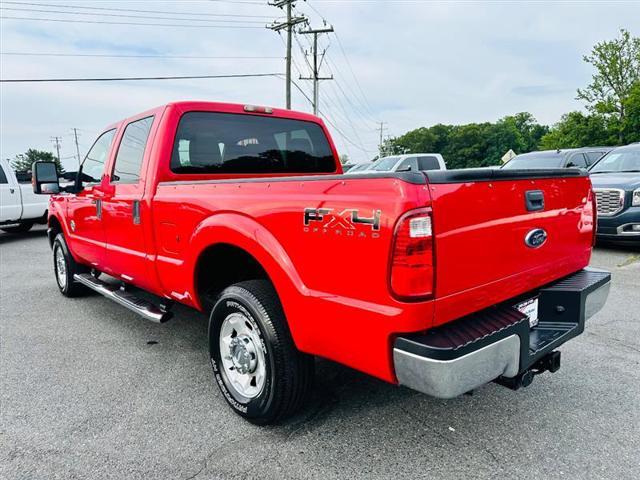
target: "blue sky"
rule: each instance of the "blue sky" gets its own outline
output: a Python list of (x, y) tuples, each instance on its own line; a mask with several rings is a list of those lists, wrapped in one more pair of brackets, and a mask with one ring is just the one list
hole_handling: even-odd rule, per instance
[[(324, 19), (335, 27), (337, 34), (323, 37), (320, 44), (328, 50), (322, 74), (333, 74), (337, 80), (321, 83), (322, 112), (339, 128), (330, 127), (340, 152), (359, 162), (375, 156), (379, 134), (375, 122), (386, 121), (386, 134), (399, 135), (410, 129), (434, 124), (490, 121), (521, 111), (530, 111), (541, 122), (552, 124), (565, 112), (583, 108), (575, 98), (575, 89), (588, 84), (591, 69), (581, 60), (595, 42), (615, 37), (621, 27), (639, 36), (640, 1), (601, 2), (455, 2), (347, 0), (299, 0), (295, 10), (308, 16), (313, 27), (321, 26)], [(0, 24), (0, 77), (5, 78), (29, 78), (268, 73), (284, 73), (284, 42), (278, 34), (264, 28), (193, 28), (1, 19)], [(51, 136), (62, 136), (62, 157), (70, 157), (76, 152), (70, 128), (79, 127), (83, 154), (104, 125), (168, 101), (197, 99), (284, 106), (284, 80), (277, 78), (254, 79), (52, 84), (2, 84), (0, 88), (0, 156), (7, 158), (31, 148), (52, 150)], [(260, 27), (283, 13), (259, 0), (145, 1), (72, 1), (36, 0), (22, 4), (3, 2), (2, 16), (97, 21), (205, 25), (211, 17), (203, 14), (243, 15), (244, 25)], [(55, 53), (93, 55), (127, 55), (259, 57), (248, 59), (123, 58), (8, 55), (12, 53)], [(145, 15), (163, 18), (190, 18), (194, 21), (135, 18), (146, 14), (119, 10), (81, 10), (82, 6), (171, 12)], [(295, 64), (303, 75), (309, 75), (301, 47), (294, 42)], [(294, 108), (310, 112), (309, 102), (294, 87)], [(297, 79), (300, 73), (294, 68), (295, 80), (309, 95), (311, 84)], [(51, 10), (70, 13), (28, 12), (24, 10)], [(73, 158), (64, 158), (67, 168), (73, 167)], [(300, 37), (301, 46), (308, 49), (307, 38)]]

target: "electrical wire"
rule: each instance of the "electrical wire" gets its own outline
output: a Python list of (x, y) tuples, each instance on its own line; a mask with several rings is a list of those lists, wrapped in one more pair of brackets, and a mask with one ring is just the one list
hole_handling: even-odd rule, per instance
[(258, 15), (236, 14), (226, 14), (203, 12), (189, 12), (167, 11), (149, 10), (111, 7), (101, 7), (77, 5), (68, 5), (44, 3), (26, 2), (11, 1), (3, 0), (3, 4), (21, 5), (56, 8), (79, 9), (84, 10), (107, 11), (133, 12), (138, 13), (148, 13), (174, 15), (196, 16), (231, 17), (265, 18), (272, 19), (272, 15)]
[(70, 23), (93, 24), (123, 25), (142, 26), (154, 26), (171, 27), (194, 28), (203, 28), (252, 29), (261, 29), (265, 27), (257, 26), (231, 25), (196, 25), (174, 24), (150, 23), (128, 22), (112, 22), (108, 21), (86, 20), (57, 19), (45, 18), (23, 17), (9, 16), (0, 16), (0, 20), (19, 20), (40, 21), (57, 22)]
[(90, 57), (113, 58), (139, 58), (162, 59), (281, 59), (284, 57), (272, 56), (205, 56), (183, 55), (139, 55), (117, 54), (85, 54), (45, 52), (0, 52), (0, 55), (19, 56), (46, 56), (57, 57)]
[(118, 77), (96, 78), (60, 78), (38, 79), (0, 79), (0, 83), (25, 83), (48, 82), (93, 82), (124, 81), (159, 80), (173, 80), (196, 79), (210, 79), (233, 78), (266, 77), (278, 77), (282, 75), (278, 73), (262, 73), (258, 74), (238, 74), (216, 75), (200, 75), (178, 76), (161, 76), (139, 77)]
[(187, 21), (194, 22), (239, 23), (260, 24), (264, 24), (266, 21), (258, 20), (224, 19), (212, 19), (190, 18), (162, 17), (143, 15), (137, 15), (114, 13), (107, 13), (101, 12), (97, 13), (89, 12), (81, 12), (41, 9), (30, 9), (0, 6), (0, 10), (27, 12), (40, 13), (48, 13), (68, 15), (76, 15), (91, 16), (108, 17), (127, 18), (151, 20)]

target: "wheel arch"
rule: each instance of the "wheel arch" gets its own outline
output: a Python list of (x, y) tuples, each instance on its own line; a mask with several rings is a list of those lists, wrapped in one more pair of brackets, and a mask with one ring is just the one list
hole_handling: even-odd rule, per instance
[[(192, 254), (187, 266), (192, 273), (192, 285), (190, 289), (197, 307), (202, 310), (207, 307), (206, 301), (201, 295), (207, 295), (206, 286), (218, 291), (238, 281), (263, 278), (269, 280), (275, 289), (286, 315), (288, 303), (294, 297), (305, 295), (308, 291), (284, 248), (271, 232), (252, 218), (236, 213), (219, 213), (211, 216), (198, 225), (189, 241), (189, 249)], [(205, 279), (211, 270), (215, 276), (215, 270), (228, 270), (221, 275), (222, 280), (215, 279), (207, 284)], [(243, 266), (242, 272), (236, 267)], [(240, 262), (238, 266), (234, 261)]]

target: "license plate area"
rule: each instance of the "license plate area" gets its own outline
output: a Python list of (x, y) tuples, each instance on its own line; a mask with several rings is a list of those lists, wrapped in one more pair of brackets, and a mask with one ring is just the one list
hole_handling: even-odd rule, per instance
[(539, 300), (538, 296), (531, 298), (514, 305), (514, 307), (523, 314), (527, 316), (529, 320), (529, 325), (531, 329), (538, 325), (539, 320), (538, 315), (538, 310)]

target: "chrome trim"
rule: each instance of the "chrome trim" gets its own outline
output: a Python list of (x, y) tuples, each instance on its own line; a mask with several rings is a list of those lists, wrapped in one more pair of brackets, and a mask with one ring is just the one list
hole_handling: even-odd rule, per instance
[(399, 384), (432, 396), (446, 399), (453, 398), (494, 380), (499, 376), (512, 377), (516, 376), (519, 370), (520, 360), (520, 338), (515, 334), (455, 359), (443, 361), (420, 356), (394, 347), (393, 353), (395, 372)]
[(617, 235), (624, 236), (640, 236), (640, 231), (624, 231), (624, 228), (630, 225), (640, 225), (640, 223), (636, 222), (632, 222), (630, 223), (624, 224), (617, 227)]
[[(596, 204), (598, 216), (605, 217), (609, 217), (614, 216), (623, 210), (624, 206), (625, 194), (625, 190), (616, 188), (594, 188), (593, 190), (596, 195)], [(598, 202), (598, 193), (603, 193), (606, 192), (617, 192), (619, 197), (618, 200), (618, 208), (614, 211), (603, 213), (600, 210), (600, 206)]]
[(609, 281), (588, 294), (585, 300), (585, 321), (600, 311), (604, 306), (607, 300), (610, 290), (611, 282)]
[(100, 281), (90, 274), (74, 274), (74, 280), (101, 294), (107, 298), (136, 313), (146, 319), (156, 323), (163, 323), (170, 319), (172, 314), (145, 300), (141, 299), (130, 293), (125, 291), (121, 291), (118, 287)]

